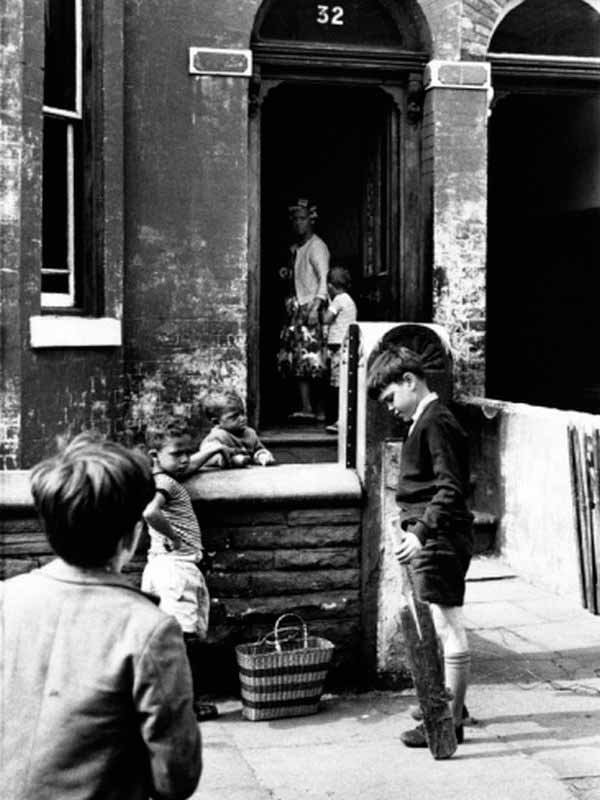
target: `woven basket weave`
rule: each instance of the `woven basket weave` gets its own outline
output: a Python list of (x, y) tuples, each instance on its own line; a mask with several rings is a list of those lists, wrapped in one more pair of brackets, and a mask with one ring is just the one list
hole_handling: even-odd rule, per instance
[[(256, 643), (237, 645), (236, 652), (240, 678), (243, 716), (252, 721), (307, 715), (317, 711), (334, 648), (334, 644), (325, 638), (308, 636), (306, 624), (297, 614), (283, 614), (276, 622), (273, 632)], [(281, 627), (282, 619), (293, 617), (300, 621), (300, 626)]]

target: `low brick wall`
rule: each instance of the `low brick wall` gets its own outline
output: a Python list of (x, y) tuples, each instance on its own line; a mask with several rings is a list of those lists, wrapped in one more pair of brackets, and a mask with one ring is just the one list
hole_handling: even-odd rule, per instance
[(361, 489), (356, 473), (333, 464), (298, 464), (230, 472), (202, 473), (188, 483), (202, 527), (204, 543), (212, 563), (207, 578), (212, 598), (211, 623), (211, 640), (224, 651), (220, 659), (214, 654), (223, 676), (228, 673), (228, 657), (235, 643), (255, 640), (269, 631), (280, 613), (298, 612), (306, 621), (312, 634), (326, 637), (337, 645), (329, 683), (337, 686), (361, 681), (360, 577), (359, 560), (361, 509)]
[[(234, 644), (255, 640), (269, 631), (280, 614), (291, 612), (302, 614), (311, 634), (328, 637), (337, 645), (329, 682), (330, 686), (355, 685), (361, 681), (360, 574), (359, 556), (361, 511), (361, 489), (356, 473), (333, 464), (291, 465), (223, 472), (202, 472), (187, 484), (201, 523), (210, 568), (207, 579), (212, 599), (207, 679), (215, 688), (232, 689), (238, 684), (234, 655)], [(0, 579), (4, 579), (44, 564), (53, 557), (31, 506), (26, 472), (0, 473)], [(126, 570), (137, 583), (145, 561), (145, 541)]]

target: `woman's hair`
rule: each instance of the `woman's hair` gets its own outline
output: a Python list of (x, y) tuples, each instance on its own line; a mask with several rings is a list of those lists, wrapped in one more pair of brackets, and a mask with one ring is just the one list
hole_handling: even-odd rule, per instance
[(336, 288), (347, 290), (351, 284), (351, 277), (349, 272), (345, 267), (335, 266), (329, 270), (328, 277), (328, 282)]
[(367, 387), (368, 395), (377, 400), (384, 389), (392, 383), (400, 382), (406, 373), (410, 372), (420, 379), (425, 379), (426, 375), (421, 357), (416, 353), (408, 348), (403, 346), (388, 345), (384, 350), (377, 355), (368, 370)]
[(318, 218), (318, 209), (317, 205), (311, 202), (308, 198), (301, 197), (287, 207), (291, 218), (298, 211), (306, 212), (312, 223)]
[(43, 461), (34, 467), (30, 475), (31, 489), (35, 506), (43, 522), (47, 538), (54, 552), (69, 563), (83, 567), (97, 567), (105, 565), (116, 553), (119, 541), (130, 536), (144, 509), (154, 496), (155, 488), (148, 459), (113, 442), (85, 441), (81, 438), (66, 447), (55, 456)]
[(226, 410), (237, 408), (244, 410), (244, 404), (242, 399), (237, 392), (230, 390), (215, 390), (207, 394), (202, 400), (202, 404), (207, 418), (211, 421), (218, 421)]

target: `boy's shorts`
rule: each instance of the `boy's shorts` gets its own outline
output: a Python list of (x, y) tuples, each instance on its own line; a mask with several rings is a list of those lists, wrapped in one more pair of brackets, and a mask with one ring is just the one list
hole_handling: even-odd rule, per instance
[(465, 578), (472, 554), (472, 536), (468, 533), (458, 533), (451, 538), (441, 535), (428, 538), (420, 551), (412, 560), (410, 564), (416, 594), (418, 599), (443, 606), (462, 606), (464, 602), (465, 588)]
[(157, 595), (160, 599), (160, 608), (178, 621), (184, 633), (193, 634), (202, 640), (207, 637), (210, 603), (210, 598), (204, 577), (197, 564), (193, 561), (169, 555), (157, 555), (150, 558), (143, 572), (141, 587), (142, 591)]

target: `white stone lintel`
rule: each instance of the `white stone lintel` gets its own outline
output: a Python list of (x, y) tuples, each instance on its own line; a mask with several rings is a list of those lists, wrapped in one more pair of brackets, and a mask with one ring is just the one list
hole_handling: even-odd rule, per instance
[(97, 318), (62, 315), (41, 315), (30, 317), (30, 344), (32, 348), (81, 347), (118, 347), (122, 345), (122, 328), (120, 319), (105, 317)]
[(455, 61), (433, 60), (426, 65), (424, 73), (424, 89), (428, 90), (436, 88), (465, 90), (463, 89), (489, 91), (491, 87), (491, 63), (482, 61)]

